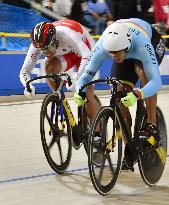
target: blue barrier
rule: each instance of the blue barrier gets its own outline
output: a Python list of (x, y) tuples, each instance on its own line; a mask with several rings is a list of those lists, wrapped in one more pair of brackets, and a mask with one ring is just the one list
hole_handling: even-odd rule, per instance
[[(1, 54), (0, 57), (0, 96), (14, 95), (23, 94), (24, 89), (23, 86), (20, 81), (19, 76), (20, 70), (22, 67), (26, 54)], [(46, 83), (41, 83), (36, 86), (39, 93), (45, 93), (49, 91), (49, 89)], [(36, 65), (38, 66), (40, 70), (40, 66)]]
[[(6, 52), (2, 53), (4, 54), (0, 54), (0, 96), (15, 95), (23, 94), (24, 89), (19, 79), (19, 73), (24, 61), (26, 54), (23, 53), (19, 54), (14, 54)], [(99, 77), (103, 78), (109, 76), (111, 71), (112, 63), (111, 61), (105, 61), (101, 66), (99, 73)], [(43, 81), (44, 82), (39, 82), (35, 85), (38, 93), (46, 93), (50, 91), (50, 90), (47, 84)], [(43, 59), (40, 59), (38, 65), (37, 63), (36, 68), (34, 68), (32, 76), (35, 76), (43, 74)], [(168, 85), (169, 83), (169, 75), (162, 75), (162, 81), (164, 85)], [(104, 84), (99, 84), (94, 88), (97, 89), (107, 89), (107, 86)]]
[[(30, 9), (26, 9), (19, 7), (9, 5), (4, 3), (0, 3), (0, 23), (1, 27), (0, 28), (0, 32), (13, 33), (31, 33), (33, 27), (38, 23), (44, 21), (49, 21), (49, 19), (45, 17), (42, 16), (35, 11)], [(27, 51), (30, 45), (30, 39), (28, 38), (14, 37), (6, 37), (5, 40), (5, 44), (3, 41), (1, 35), (0, 38), (0, 50), (11, 51), (11, 50), (16, 51)]]

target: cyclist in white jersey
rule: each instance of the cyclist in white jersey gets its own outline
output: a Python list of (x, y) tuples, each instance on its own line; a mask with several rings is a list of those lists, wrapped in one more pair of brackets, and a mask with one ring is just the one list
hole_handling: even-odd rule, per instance
[[(28, 96), (35, 96), (35, 88), (31, 83), (31, 93), (27, 90), (26, 86), (26, 82), (31, 79), (31, 72), (33, 69), (41, 54), (45, 54), (45, 69), (47, 74), (53, 72), (58, 73), (67, 71), (75, 66), (76, 66), (77, 74), (74, 78), (73, 85), (68, 90), (74, 91), (76, 81), (81, 75), (84, 71), (84, 68), (90, 55), (92, 49), (94, 45), (94, 41), (88, 32), (84, 28), (81, 24), (75, 21), (71, 20), (60, 20), (52, 23), (42, 22), (36, 25), (33, 29), (31, 35), (31, 40), (32, 42), (29, 49), (20, 73), (20, 80), (24, 87), (25, 87), (24, 94)], [(99, 108), (98, 102), (95, 100), (92, 86), (88, 87), (87, 97), (88, 101), (86, 104), (86, 110), (88, 117), (92, 120), (95, 114)], [(47, 82), (53, 91), (55, 88), (55, 84), (51, 79)]]
[[(119, 20), (108, 26), (104, 32), (101, 37), (97, 42), (91, 53), (90, 59), (87, 64), (84, 72), (78, 81), (76, 85), (76, 92), (74, 96), (74, 100), (78, 105), (82, 105), (84, 101), (83, 96), (80, 97), (79, 90), (82, 85), (91, 81), (93, 77), (100, 67), (102, 61), (107, 60), (112, 60), (117, 63), (112, 69), (112, 76), (131, 86), (132, 86), (132, 90), (128, 93), (126, 97), (122, 98), (122, 103), (127, 107), (133, 106), (138, 99), (145, 99), (146, 106), (148, 114), (147, 123), (145, 127), (144, 134), (149, 135), (153, 132), (158, 134), (158, 129), (156, 125), (156, 111), (157, 93), (161, 88), (161, 79), (159, 70), (159, 66), (163, 58), (165, 50), (165, 46), (163, 41), (159, 33), (148, 23), (140, 19), (134, 18), (129, 19), (125, 19)], [(129, 125), (131, 128), (131, 117), (129, 114), (128, 109), (124, 109), (125, 115), (127, 119)], [(138, 89), (134, 88), (135, 85), (139, 78), (142, 84), (142, 88)]]

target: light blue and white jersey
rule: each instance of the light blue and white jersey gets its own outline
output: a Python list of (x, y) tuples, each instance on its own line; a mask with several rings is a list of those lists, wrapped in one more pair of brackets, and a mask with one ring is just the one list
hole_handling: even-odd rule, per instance
[[(141, 90), (145, 98), (152, 96), (158, 92), (161, 88), (162, 83), (161, 80), (159, 69), (159, 67), (153, 46), (151, 42), (152, 34), (152, 29), (150, 24), (142, 20), (135, 18), (130, 18), (132, 19), (127, 19), (117, 20), (120, 21), (125, 22), (128, 26), (132, 36), (132, 41), (131, 46), (128, 53), (126, 57), (126, 59), (136, 59), (142, 62), (144, 71), (148, 79), (148, 82)], [(103, 48), (102, 35), (99, 40), (96, 43), (93, 49), (92, 50), (90, 58), (87, 63), (85, 69), (85, 71), (81, 76), (79, 80), (76, 85), (76, 91), (78, 92), (81, 86), (91, 81), (94, 76), (99, 69), (101, 64), (104, 60), (112, 59), (108, 52)]]

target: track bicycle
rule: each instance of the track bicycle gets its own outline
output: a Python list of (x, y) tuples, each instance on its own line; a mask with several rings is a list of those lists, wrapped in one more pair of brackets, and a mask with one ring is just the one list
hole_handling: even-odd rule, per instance
[[(30, 90), (29, 83), (36, 80), (45, 78), (54, 80), (56, 86), (56, 90), (46, 95), (46, 96), (43, 100), (41, 108), (40, 117), (40, 127), (41, 139), (44, 152), (47, 160), (52, 169), (56, 172), (60, 174), (64, 173), (68, 167), (70, 163), (72, 155), (72, 148), (73, 146), (77, 151), (83, 143), (87, 153), (88, 131), (90, 127), (90, 121), (87, 116), (85, 110), (85, 105), (81, 107), (78, 107), (78, 123), (76, 121), (70, 106), (65, 95), (64, 90), (64, 81), (60, 79), (66, 76), (68, 83), (70, 87), (72, 83), (69, 75), (65, 73), (56, 74), (52, 73), (47, 75), (36, 77), (27, 82), (27, 89)], [(94, 97), (98, 100), (98, 98)]]
[[(109, 194), (112, 190), (117, 180), (120, 173), (122, 161), (122, 139), (124, 139), (128, 146), (135, 163), (139, 162), (138, 163), (140, 173), (143, 180), (148, 186), (152, 186), (156, 184), (159, 180), (163, 172), (164, 167), (166, 162), (167, 152), (167, 134), (165, 122), (162, 112), (158, 106), (156, 110), (157, 116), (157, 125), (160, 132), (160, 136), (161, 140), (159, 145), (153, 135), (149, 138), (145, 138), (141, 136), (139, 130), (146, 124), (147, 120), (147, 114), (145, 106), (143, 100), (138, 100), (137, 104), (133, 139), (132, 135), (127, 126), (126, 121), (121, 110), (121, 98), (125, 96), (125, 89), (120, 82), (114, 78), (104, 78), (106, 79), (95, 80), (81, 87), (81, 91), (87, 86), (100, 82), (103, 82), (111, 85), (111, 89), (110, 106), (103, 106), (96, 116), (96, 117), (92, 124), (90, 133), (89, 137), (88, 148), (88, 162), (90, 177), (93, 185), (95, 189), (99, 194), (104, 195)], [(99, 148), (97, 145), (97, 153), (96, 151), (96, 147), (94, 139), (96, 127), (98, 127), (101, 121), (104, 122), (100, 128), (100, 139)], [(94, 158), (98, 153), (101, 157), (102, 162), (96, 166), (94, 162)], [(122, 91), (117, 90), (118, 86), (122, 88)]]

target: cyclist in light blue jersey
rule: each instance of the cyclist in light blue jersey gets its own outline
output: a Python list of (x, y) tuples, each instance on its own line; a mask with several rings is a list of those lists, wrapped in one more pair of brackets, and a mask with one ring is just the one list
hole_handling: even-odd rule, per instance
[[(132, 86), (132, 90), (127, 95), (127, 96), (121, 99), (121, 102), (127, 107), (134, 105), (137, 99), (145, 99), (146, 106), (148, 114), (147, 124), (145, 128), (151, 134), (152, 130), (154, 132), (158, 130), (156, 126), (156, 113), (157, 93), (161, 88), (162, 83), (159, 70), (159, 66), (163, 58), (165, 50), (165, 46), (163, 41), (159, 33), (148, 23), (140, 19), (134, 18), (129, 19), (123, 19), (119, 20), (108, 26), (100, 38), (95, 45), (91, 53), (91, 55), (85, 68), (85, 71), (80, 78), (76, 85), (76, 92), (74, 96), (74, 100), (78, 105), (82, 105), (84, 101), (84, 96), (80, 96), (78, 92), (81, 86), (86, 83), (90, 82), (96, 73), (99, 69), (102, 62), (109, 59), (110, 59), (117, 63), (112, 67), (112, 76), (123, 82)], [(139, 89), (134, 88), (135, 85), (139, 78), (143, 87)], [(132, 118), (128, 115), (126, 117), (128, 121)]]

